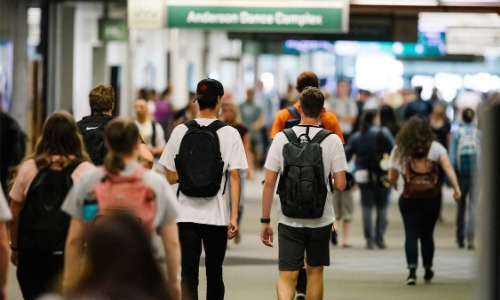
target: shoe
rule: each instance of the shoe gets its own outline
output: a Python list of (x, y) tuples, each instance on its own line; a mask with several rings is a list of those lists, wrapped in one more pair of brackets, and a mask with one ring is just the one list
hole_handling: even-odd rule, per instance
[(342, 248), (351, 248), (354, 247), (350, 244), (344, 244), (343, 243)]
[(416, 276), (409, 276), (407, 279), (406, 284), (409, 285), (416, 285)]
[(306, 299), (304, 294), (300, 293), (297, 293), (295, 297), (295, 300), (304, 300)]
[(459, 249), (463, 249), (465, 246), (464, 242), (462, 241), (457, 241), (457, 244)]
[(471, 242), (468, 246), (468, 250), (475, 250), (475, 245), (472, 243)]
[(378, 243), (376, 244), (379, 249), (386, 249), (387, 247), (385, 243)]
[(374, 248), (373, 243), (367, 242), (366, 246), (367, 247), (365, 248), (370, 250)]
[(430, 269), (427, 269), (425, 270), (424, 279), (426, 283), (430, 283), (434, 276), (434, 272)]
[(337, 234), (335, 230), (336, 229), (334, 229), (331, 234), (331, 243), (335, 246), (339, 245), (338, 244)]
[(416, 285), (417, 276), (416, 275), (416, 269), (410, 269), (410, 272), (407, 279), (406, 284), (409, 285)]

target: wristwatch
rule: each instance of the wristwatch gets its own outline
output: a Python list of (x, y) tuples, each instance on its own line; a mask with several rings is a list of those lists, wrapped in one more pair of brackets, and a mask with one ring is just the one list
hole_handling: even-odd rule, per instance
[(265, 222), (266, 224), (270, 223), (271, 219), (269, 218), (262, 218), (261, 217), (260, 222), (264, 224)]

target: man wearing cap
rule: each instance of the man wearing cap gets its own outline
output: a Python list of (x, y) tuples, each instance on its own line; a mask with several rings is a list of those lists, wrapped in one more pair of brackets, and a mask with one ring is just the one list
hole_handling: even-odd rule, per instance
[[(180, 188), (178, 197), (180, 216), (178, 220), (179, 230), (179, 236), (182, 252), (182, 263), (181, 282), (183, 299), (198, 299), (199, 263), (202, 250), (202, 243), (206, 255), (205, 259), (207, 283), (207, 298), (216, 300), (224, 298), (225, 291), (222, 274), (222, 265), (226, 254), (227, 238), (232, 239), (238, 231), (237, 223), (240, 191), (240, 171), (248, 167), (242, 140), (237, 130), (230, 126), (223, 126), (216, 131), (220, 147), (220, 154), (223, 161), (223, 173), (229, 175), (230, 187), (227, 192), (224, 188), (225, 179), (221, 181), (218, 192), (212, 197), (204, 197), (186, 196)], [(195, 101), (198, 101), (200, 110), (195, 122), (201, 126), (208, 126), (217, 121), (217, 114), (220, 109), (224, 92), (223, 86), (219, 81), (208, 78), (200, 81), (197, 86)], [(174, 129), (161, 157), (159, 162), (167, 168), (167, 179), (171, 185), (179, 182), (179, 175), (176, 166), (176, 157), (178, 157), (182, 140), (188, 131), (187, 121)], [(225, 192), (231, 193), (231, 212), (225, 196)]]

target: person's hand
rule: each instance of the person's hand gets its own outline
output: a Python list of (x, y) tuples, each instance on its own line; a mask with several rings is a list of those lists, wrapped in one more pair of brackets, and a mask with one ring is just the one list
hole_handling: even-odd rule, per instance
[(11, 257), (10, 259), (12, 264), (17, 267), (18, 265), (18, 252), (16, 251), (12, 251), (11, 253)]
[(239, 228), (238, 230), (237, 220), (235, 219), (231, 219), (228, 225), (228, 239), (230, 239), (230, 240), (234, 238), (238, 232)]
[(273, 230), (271, 225), (269, 224), (271, 223), (262, 223), (261, 234), (261, 239), (264, 245), (269, 247), (273, 247)]
[(460, 200), (461, 199), (461, 195), (462, 195), (460, 190), (458, 189), (457, 191), (456, 189), (453, 195), (455, 202), (457, 202), (457, 204)]
[(178, 280), (170, 280), (167, 282), (167, 286), (170, 293), (171, 299), (176, 300), (181, 300), (181, 290), (180, 281)]

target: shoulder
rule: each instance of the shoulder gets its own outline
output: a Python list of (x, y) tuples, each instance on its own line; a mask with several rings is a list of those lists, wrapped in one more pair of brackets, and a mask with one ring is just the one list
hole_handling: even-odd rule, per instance
[(325, 111), (324, 113), (320, 115), (320, 119), (323, 124), (325, 127), (326, 128), (328, 126), (334, 126), (338, 124), (338, 120), (336, 115), (332, 112), (328, 111)]
[(166, 178), (160, 174), (154, 171), (150, 170), (146, 170), (143, 176), (143, 180), (149, 184), (153, 185), (152, 186), (152, 188), (159, 187), (160, 187), (167, 184)]
[(442, 154), (447, 153), (447, 152), (446, 148), (438, 142), (437, 141), (433, 141), (430, 148), (428, 156), (429, 159), (431, 160), (438, 161)]

